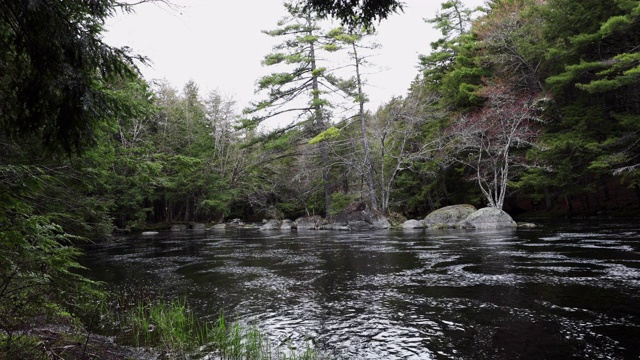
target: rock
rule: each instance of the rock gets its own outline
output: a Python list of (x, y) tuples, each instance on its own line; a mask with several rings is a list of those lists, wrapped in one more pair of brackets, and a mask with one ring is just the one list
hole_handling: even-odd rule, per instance
[(216, 224), (211, 227), (210, 229), (217, 230), (222, 230), (226, 229), (227, 225), (228, 224), (221, 223), (220, 224)]
[(322, 225), (327, 222), (319, 216), (312, 216), (308, 217), (303, 217), (296, 219), (295, 223), (295, 227), (299, 230), (317, 230)]
[(458, 223), (466, 218), (477, 210), (473, 205), (465, 204), (453, 205), (444, 207), (436, 210), (428, 214), (424, 220), (424, 225), (429, 228), (454, 228)]
[(157, 235), (160, 233), (157, 231), (145, 231), (140, 234), (144, 236), (150, 236)]
[(333, 222), (342, 226), (347, 226), (352, 230), (384, 229), (390, 228), (390, 223), (387, 218), (378, 211), (371, 209), (369, 205), (365, 202), (355, 202), (348, 206), (335, 216)]
[(392, 212), (388, 214), (387, 218), (393, 226), (400, 226), (405, 222), (408, 220), (405, 216), (399, 213), (395, 212)]
[(539, 227), (539, 225), (534, 223), (524, 222), (517, 222), (517, 227), (520, 228), (535, 228)]
[(284, 219), (280, 228), (280, 230), (291, 230), (293, 226), (292, 227), (293, 223), (291, 220), (287, 219)]
[(175, 224), (171, 226), (171, 231), (183, 231), (187, 229), (187, 225), (185, 224)]
[(191, 224), (191, 229), (194, 230), (205, 230), (206, 228), (205, 224), (201, 223), (195, 223)]
[(259, 228), (261, 230), (278, 230), (281, 228), (282, 222), (274, 219), (275, 220), (270, 220), (268, 221)]
[(348, 231), (352, 230), (352, 228), (346, 225), (341, 224), (337, 223), (327, 223), (329, 224), (320, 225), (319, 230), (331, 230)]
[(487, 207), (478, 210), (470, 215), (465, 219), (459, 222), (456, 227), (460, 228), (483, 229), (515, 228), (517, 225), (510, 215), (503, 211), (503, 210), (491, 207)]
[(423, 228), (425, 227), (424, 222), (425, 221), (417, 220), (407, 220), (400, 226), (404, 229), (414, 229)]

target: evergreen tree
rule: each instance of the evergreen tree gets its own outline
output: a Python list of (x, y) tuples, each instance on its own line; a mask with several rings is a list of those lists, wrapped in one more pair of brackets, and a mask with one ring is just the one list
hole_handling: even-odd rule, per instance
[[(329, 110), (332, 106), (328, 95), (334, 88), (335, 80), (326, 67), (321, 66), (321, 58), (322, 45), (328, 41), (318, 24), (318, 19), (310, 12), (288, 2), (285, 6), (290, 15), (278, 23), (279, 29), (264, 32), (270, 36), (284, 38), (283, 42), (274, 48), (275, 52), (265, 56), (262, 65), (288, 68), (286, 72), (278, 72), (262, 77), (258, 82), (258, 91), (267, 91), (268, 98), (247, 109), (245, 113), (254, 117), (244, 120), (244, 128), (254, 128), (265, 120), (276, 117), (282, 118), (285, 114), (293, 117), (288, 126), (272, 132), (267, 138), (274, 138), (293, 128), (302, 130), (294, 134), (313, 137), (326, 129), (329, 121)], [(329, 162), (326, 145), (321, 142), (319, 148), (324, 185), (325, 209), (329, 211), (332, 191), (331, 186)], [(292, 133), (280, 139), (301, 140), (291, 137)], [(295, 148), (295, 144), (290, 144), (291, 148)]]
[(130, 54), (128, 49), (111, 47), (103, 42), (101, 36), (105, 19), (116, 11), (116, 3), (110, 0), (75, 1), (71, 0), (51, 0), (29, 1), (1, 0), (0, 6), (0, 101), (4, 109), (0, 113), (0, 124), (7, 135), (15, 139), (35, 133), (50, 150), (61, 149), (68, 152), (81, 150), (93, 142), (95, 128), (113, 113), (122, 113), (128, 109), (109, 95), (109, 82), (123, 76), (133, 76), (135, 72), (134, 59), (145, 60)]

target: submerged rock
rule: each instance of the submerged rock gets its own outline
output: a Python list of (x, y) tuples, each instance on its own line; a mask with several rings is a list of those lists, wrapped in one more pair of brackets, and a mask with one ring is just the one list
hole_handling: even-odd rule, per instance
[(511, 216), (499, 208), (487, 207), (478, 210), (470, 215), (465, 219), (459, 222), (456, 227), (460, 228), (483, 229), (515, 228), (517, 225)]
[(187, 229), (187, 225), (185, 224), (175, 224), (171, 226), (170, 230), (173, 231), (183, 231)]
[(526, 222), (517, 222), (517, 227), (522, 228), (535, 228), (539, 227), (539, 225), (534, 223)]
[(428, 214), (424, 220), (424, 225), (429, 228), (454, 228), (458, 223), (466, 218), (477, 210), (473, 205), (465, 204), (453, 205), (444, 207), (436, 210)]
[(194, 230), (205, 230), (206, 228), (205, 224), (201, 223), (195, 223), (191, 224), (191, 229)]

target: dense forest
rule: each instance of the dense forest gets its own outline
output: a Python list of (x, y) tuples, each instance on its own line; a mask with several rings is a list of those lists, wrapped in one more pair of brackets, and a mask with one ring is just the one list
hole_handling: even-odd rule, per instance
[[(375, 21), (348, 23), (338, 28), (324, 28), (321, 15), (342, 15), (320, 0), (318, 7), (286, 4), (289, 15), (264, 33), (282, 41), (262, 61), (273, 72), (255, 82), (262, 100), (245, 106), (214, 92), (202, 94), (193, 80), (180, 89), (143, 79), (136, 67), (145, 65), (145, 58), (101, 42), (105, 19), (132, 8), (112, 1), (0, 1), (0, 222), (0, 312), (15, 316), (0, 320), (0, 338), (10, 337), (43, 304), (54, 303), (79, 306), (81, 300), (67, 296), (71, 290), (87, 295), (92, 283), (73, 274), (74, 240), (109, 236), (115, 229), (137, 230), (156, 224), (199, 222), (214, 223), (234, 218), (256, 221), (266, 218), (295, 218), (312, 215), (331, 216), (358, 199), (385, 213), (415, 218), (446, 205), (462, 203), (503, 208), (512, 214), (561, 215), (637, 215), (640, 205), (640, 0), (488, 0), (483, 8), (468, 9), (462, 0), (444, 1), (438, 14), (427, 14), (426, 26), (402, 41), (420, 41), (420, 33), (435, 27), (441, 35), (415, 63), (420, 67), (405, 96), (391, 99), (374, 111), (366, 111), (368, 81), (364, 75), (375, 41)], [(394, 0), (369, 20), (400, 9)], [(288, 125), (265, 126), (273, 117)], [(68, 285), (47, 283), (52, 279), (66, 279)], [(45, 285), (51, 292), (29, 291)]]

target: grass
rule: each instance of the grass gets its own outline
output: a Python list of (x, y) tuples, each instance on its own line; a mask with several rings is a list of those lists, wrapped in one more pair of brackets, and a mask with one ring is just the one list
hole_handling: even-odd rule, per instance
[[(118, 339), (133, 346), (154, 348), (165, 351), (172, 357), (203, 357), (209, 354), (214, 354), (216, 359), (227, 360), (243, 359), (252, 360), (313, 360), (319, 358), (317, 352), (309, 346), (302, 350), (284, 346), (273, 347), (269, 339), (255, 326), (246, 326), (236, 322), (228, 322), (223, 313), (220, 313), (216, 321), (207, 323), (200, 320), (189, 308), (185, 299), (173, 300), (151, 299), (147, 297), (137, 298), (134, 306), (118, 306), (118, 311), (110, 311), (109, 319), (117, 325)], [(119, 300), (115, 303), (122, 304)]]

